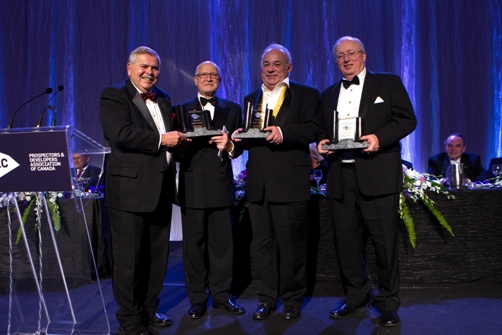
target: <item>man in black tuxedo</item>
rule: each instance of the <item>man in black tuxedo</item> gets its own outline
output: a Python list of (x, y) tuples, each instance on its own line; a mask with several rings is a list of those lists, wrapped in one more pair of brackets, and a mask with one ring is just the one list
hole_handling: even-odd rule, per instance
[(121, 84), (106, 88), (102, 93), (100, 103), (100, 118), (106, 145), (111, 148), (111, 154), (107, 155), (105, 164), (106, 180), (105, 203), (109, 217), (111, 233), (112, 259), (112, 280), (114, 296), (119, 308), (116, 314), (120, 326), (119, 331), (124, 334), (151, 334), (147, 326), (164, 327), (172, 325), (172, 321), (158, 310), (158, 297), (162, 290), (168, 258), (172, 204), (175, 199), (175, 171), (171, 152), (174, 147), (182, 146), (186, 139), (183, 134), (173, 130), (170, 98), (164, 91), (155, 87), (159, 78), (160, 58), (155, 51), (147, 47), (139, 47), (130, 54), (127, 66), (128, 75), (130, 79)]
[(90, 160), (90, 156), (86, 154), (73, 154), (72, 159), (73, 159), (74, 169), (72, 169), (72, 176), (79, 180), (86, 180), (85, 188), (87, 192), (91, 186), (96, 187), (101, 183), (100, 174), (101, 176), (101, 168), (94, 166), (89, 164)]
[(445, 177), (440, 179), (441, 184), (448, 186), (448, 181), (447, 177), (450, 166), (453, 162), (465, 164), (463, 166), (464, 174), (466, 178), (466, 182), (473, 181), (483, 181), (488, 178), (488, 176), (481, 163), (480, 156), (476, 154), (465, 152), (466, 148), (465, 140), (461, 134), (457, 133), (452, 133), (445, 141), (445, 152), (429, 157), (428, 162), (428, 168), (427, 173), (431, 174), (435, 176), (440, 176)]
[(279, 297), (284, 306), (283, 317), (287, 319), (297, 319), (300, 315), (300, 310), (307, 287), (306, 278), (306, 251), (308, 212), (308, 203), (310, 199), (310, 166), (309, 143), (313, 142), (320, 132), (320, 116), (317, 112), (319, 100), (319, 92), (315, 89), (292, 81), (288, 78), (292, 67), (290, 52), (283, 46), (278, 44), (272, 44), (265, 49), (261, 61), (263, 86), (244, 98), (245, 107), (249, 103), (257, 108), (258, 104), (273, 110), (273, 125), (263, 129), (271, 134), (265, 139), (249, 140), (245, 147), (248, 151), (247, 172), (247, 196), (249, 203), (249, 211), (253, 233), (253, 256), (259, 290), (258, 295), (259, 304), (253, 315), (253, 319), (260, 320), (267, 319), (276, 305), (276, 301)]
[(184, 110), (209, 110), (215, 129), (221, 129), (221, 136), (195, 138), (189, 146), (184, 150), (180, 164), (179, 183), (179, 197), (183, 229), (183, 257), (185, 284), (191, 306), (188, 312), (189, 318), (196, 319), (200, 318), (205, 314), (209, 295), (206, 291), (207, 285), (213, 298), (212, 305), (214, 309), (221, 309), (230, 314), (243, 314), (244, 309), (230, 300), (233, 274), (233, 242), (235, 191), (231, 160), (239, 155), (227, 134), (237, 129), (241, 122), (241, 107), (234, 102), (214, 96), (221, 82), (220, 69), (215, 63), (207, 61), (197, 65), (194, 80), (199, 92), (196, 98), (182, 103)]
[[(362, 42), (356, 38), (347, 36), (341, 38), (335, 43), (334, 56), (344, 80), (331, 86), (321, 94), (321, 100), (325, 131), (319, 139), (318, 146), (319, 152), (327, 157), (329, 164), (327, 183), (327, 195), (331, 219), (334, 230), (334, 239), (345, 296), (344, 303), (330, 312), (330, 317), (334, 319), (348, 317), (355, 313), (365, 311), (369, 295), (370, 282), (366, 272), (364, 256), (363, 230), (366, 229), (375, 247), (377, 270), (379, 285), (379, 294), (373, 296), (374, 302), (381, 312), (380, 322), (384, 326), (397, 326), (400, 322), (397, 311), (400, 304), (397, 244), (397, 233), (399, 194), (402, 190), (402, 169), (400, 140), (412, 132), (416, 126), (416, 119), (411, 102), (400, 78), (396, 75), (370, 72), (365, 67), (366, 54)], [(370, 143), (366, 149), (329, 151), (322, 149), (323, 144), (333, 138), (334, 111), (338, 111), (340, 117), (363, 117), (363, 123), (361, 140)]]

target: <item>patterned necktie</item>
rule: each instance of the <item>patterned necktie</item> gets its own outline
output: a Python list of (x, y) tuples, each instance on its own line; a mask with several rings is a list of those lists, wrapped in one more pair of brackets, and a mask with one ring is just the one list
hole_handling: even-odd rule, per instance
[(211, 97), (210, 99), (207, 99), (203, 97), (200, 97), (200, 101), (202, 106), (204, 106), (208, 103), (209, 103), (214, 106), (215, 106), (216, 102), (216, 101), (215, 97)]
[(346, 90), (347, 89), (353, 84), (358, 85), (360, 84), (359, 78), (356, 75), (352, 80), (342, 80), (342, 83)]
[(152, 93), (142, 93), (140, 94), (142, 99), (146, 102), (146, 100), (156, 101), (156, 97), (155, 92), (150, 92)]

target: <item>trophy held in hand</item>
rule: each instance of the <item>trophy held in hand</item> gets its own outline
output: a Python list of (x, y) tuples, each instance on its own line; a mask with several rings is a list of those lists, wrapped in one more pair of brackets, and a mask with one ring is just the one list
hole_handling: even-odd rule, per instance
[(266, 138), (270, 135), (270, 131), (263, 131), (263, 129), (273, 124), (272, 110), (268, 108), (268, 104), (264, 110), (262, 104), (258, 104), (254, 109), (250, 102), (248, 102), (245, 113), (244, 118), (244, 122), (243, 131), (235, 135), (235, 138), (247, 139), (254, 138)]
[(189, 110), (185, 110), (184, 106), (179, 105), (175, 107), (175, 113), (177, 118), (179, 122), (180, 131), (185, 134), (185, 136), (189, 138), (207, 136), (216, 136), (221, 135), (221, 131), (216, 129), (215, 128), (213, 121), (211, 117), (210, 111), (204, 110), (200, 107), (195, 107)]
[(332, 151), (337, 150), (364, 149), (370, 145), (367, 141), (360, 141), (362, 129), (362, 118), (360, 117), (339, 118), (339, 114), (335, 109), (334, 113), (333, 132), (333, 137), (330, 142), (325, 143), (322, 147), (323, 150), (328, 150)]

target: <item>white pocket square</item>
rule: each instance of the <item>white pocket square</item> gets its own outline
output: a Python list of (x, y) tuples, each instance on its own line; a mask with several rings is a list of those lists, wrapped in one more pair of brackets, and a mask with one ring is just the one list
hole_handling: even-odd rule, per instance
[(382, 103), (385, 101), (379, 96), (378, 96), (375, 101), (374, 104)]

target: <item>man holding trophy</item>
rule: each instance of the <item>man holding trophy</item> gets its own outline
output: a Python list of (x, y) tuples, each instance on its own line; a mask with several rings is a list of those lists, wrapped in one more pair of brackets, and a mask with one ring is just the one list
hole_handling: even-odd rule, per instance
[[(298, 318), (307, 287), (306, 274), (306, 245), (308, 214), (308, 202), (310, 198), (310, 167), (309, 144), (319, 136), (321, 118), (318, 112), (319, 92), (315, 89), (289, 80), (289, 74), (292, 69), (290, 52), (282, 45), (272, 44), (265, 49), (261, 61), (263, 86), (244, 98), (244, 106), (246, 110), (244, 127), (237, 130), (231, 138), (248, 150), (247, 173), (247, 193), (251, 223), (253, 232), (253, 254), (258, 286), (258, 306), (253, 315), (253, 320), (264, 320), (269, 317), (279, 297), (284, 306), (283, 317), (288, 320)], [(252, 133), (245, 141), (239, 138), (247, 133)], [(266, 135), (261, 137), (253, 134), (262, 132)]]
[(379, 293), (373, 296), (373, 301), (381, 312), (380, 323), (384, 326), (396, 326), (401, 323), (396, 310), (400, 306), (397, 243), (397, 232), (399, 197), (402, 187), (401, 147), (399, 141), (414, 130), (417, 122), (410, 99), (400, 78), (396, 75), (370, 72), (365, 67), (366, 54), (362, 42), (357, 38), (346, 36), (335, 42), (334, 55), (343, 79), (322, 92), (321, 98), (324, 132), (318, 139), (318, 151), (328, 159), (327, 193), (330, 215), (334, 229), (334, 239), (346, 300), (331, 312), (330, 318), (337, 319), (366, 311), (369, 294), (370, 283), (365, 266), (362, 232), (366, 229), (375, 247)]
[[(198, 319), (204, 316), (206, 312), (209, 292), (212, 296), (212, 309), (220, 309), (229, 314), (243, 314), (245, 309), (230, 300), (233, 275), (233, 259), (234, 246), (233, 233), (234, 227), (233, 208), (235, 197), (231, 159), (238, 156), (241, 152), (237, 151), (226, 132), (232, 132), (241, 124), (241, 108), (237, 103), (215, 96), (221, 82), (220, 68), (209, 60), (198, 65), (195, 72), (194, 83), (198, 90), (196, 97), (181, 104), (175, 108), (178, 112), (178, 119), (183, 118), (187, 129), (198, 130), (198, 136), (192, 138), (190, 145), (184, 150), (180, 163), (178, 200), (181, 208), (183, 231), (183, 257), (185, 284), (189, 300), (191, 305), (187, 313), (189, 318)], [(217, 136), (210, 136), (208, 130), (217, 130)], [(191, 136), (189, 131), (185, 136)]]

